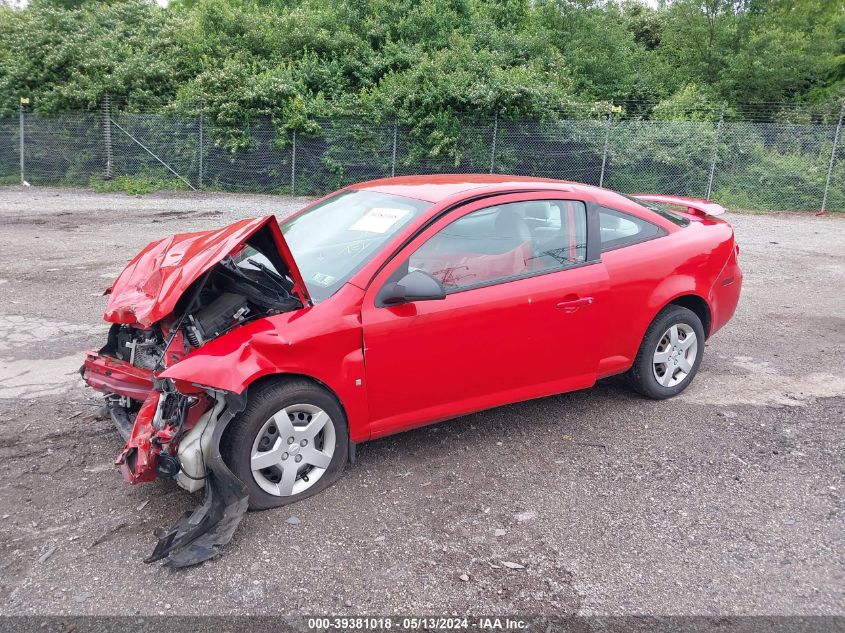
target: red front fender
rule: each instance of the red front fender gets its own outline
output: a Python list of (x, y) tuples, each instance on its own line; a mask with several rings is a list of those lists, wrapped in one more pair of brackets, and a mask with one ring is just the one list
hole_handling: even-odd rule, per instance
[(239, 394), (258, 379), (271, 375), (293, 374), (311, 378), (326, 386), (339, 400), (347, 415), (351, 439), (357, 443), (369, 439), (369, 413), (367, 404), (361, 327), (357, 314), (318, 314), (315, 307), (307, 319), (301, 313), (286, 313), (258, 320), (232, 331), (196, 350), (161, 373), (160, 377), (191, 383)]

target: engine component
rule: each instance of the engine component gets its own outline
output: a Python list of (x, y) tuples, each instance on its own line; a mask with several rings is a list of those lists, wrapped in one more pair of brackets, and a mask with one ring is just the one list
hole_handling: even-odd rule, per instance
[(187, 337), (192, 346), (197, 347), (227, 331), (240, 322), (248, 315), (250, 310), (245, 297), (239, 294), (227, 292), (219, 296), (207, 306), (196, 313), (188, 316), (189, 324), (186, 328)]
[(157, 469), (157, 473), (158, 477), (171, 479), (176, 477), (181, 468), (178, 458), (163, 452), (158, 456)]
[(115, 344), (115, 357), (124, 360), (137, 367), (154, 370), (162, 352), (163, 347), (158, 333), (154, 329), (145, 330), (134, 328), (130, 326), (121, 326), (116, 333)]
[(177, 454), (182, 469), (176, 478), (178, 485), (190, 492), (195, 492), (204, 486), (207, 474), (206, 467), (206, 462), (210, 454), (210, 443), (216, 423), (225, 406), (225, 398), (218, 398), (210, 409), (204, 413), (194, 427), (183, 436), (179, 443)]
[(169, 425), (175, 428), (181, 429), (184, 423), (187, 409), (192, 403), (189, 398), (173, 390), (169, 381), (157, 380), (156, 385), (166, 385), (160, 397), (156, 412), (151, 423), (154, 428), (159, 431)]

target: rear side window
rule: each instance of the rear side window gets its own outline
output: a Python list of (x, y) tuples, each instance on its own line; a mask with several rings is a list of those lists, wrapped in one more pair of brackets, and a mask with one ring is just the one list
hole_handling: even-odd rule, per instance
[(611, 209), (602, 207), (599, 211), (599, 216), (601, 247), (601, 251), (605, 252), (647, 241), (666, 234), (664, 230), (655, 224), (634, 216)]

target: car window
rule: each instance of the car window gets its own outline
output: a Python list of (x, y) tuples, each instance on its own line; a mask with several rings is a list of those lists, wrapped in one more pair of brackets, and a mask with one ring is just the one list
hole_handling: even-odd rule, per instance
[(468, 214), (453, 222), (433, 236), (409, 257), (408, 271), (421, 270), (431, 275), (452, 291), (538, 273), (554, 271), (577, 265), (586, 261), (586, 210), (583, 202), (554, 200), (511, 203), (482, 209)]
[(601, 250), (605, 252), (646, 241), (665, 234), (663, 230), (655, 224), (634, 216), (608, 208), (600, 208), (599, 215)]

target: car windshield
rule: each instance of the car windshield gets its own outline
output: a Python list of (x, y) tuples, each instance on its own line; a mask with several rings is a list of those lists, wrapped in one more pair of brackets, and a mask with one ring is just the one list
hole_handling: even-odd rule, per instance
[(431, 203), (401, 196), (363, 190), (348, 190), (327, 199), (281, 224), (281, 230), (313, 300), (318, 302), (332, 295), (398, 232), (413, 219), (430, 207)]

